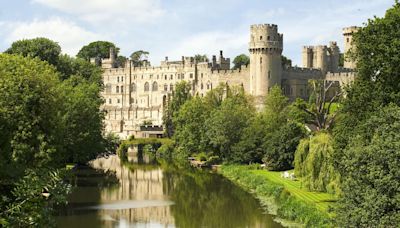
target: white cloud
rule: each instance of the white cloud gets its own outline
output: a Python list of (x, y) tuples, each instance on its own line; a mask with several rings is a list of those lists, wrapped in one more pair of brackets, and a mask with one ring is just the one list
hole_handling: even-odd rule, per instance
[(32, 0), (32, 2), (41, 4), (61, 11), (67, 13), (78, 16), (81, 19), (95, 24), (107, 26), (114, 26), (121, 24), (137, 22), (141, 23), (146, 22), (152, 22), (164, 14), (164, 12), (161, 6), (160, 0)]
[(79, 51), (81, 47), (91, 42), (96, 40), (105, 39), (103, 35), (88, 31), (72, 22), (64, 20), (60, 18), (52, 18), (47, 20), (35, 20), (28, 22), (12, 22), (4, 23), (2, 27), (6, 27), (7, 33), (5, 33), (5, 40), (8, 45), (17, 40), (24, 39), (29, 39), (39, 37), (45, 37), (59, 43), (62, 48), (63, 52), (71, 55), (75, 55)]

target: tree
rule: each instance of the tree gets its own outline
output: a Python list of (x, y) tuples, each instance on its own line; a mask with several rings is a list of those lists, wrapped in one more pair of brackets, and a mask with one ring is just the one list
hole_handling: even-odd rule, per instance
[(342, 177), (342, 188), (343, 194), (339, 202), (337, 210), (337, 218), (339, 226), (366, 227), (396, 227), (400, 222), (400, 171), (398, 167), (400, 166), (400, 137), (398, 133), (400, 130), (400, 107), (394, 104), (390, 104), (372, 116), (363, 124), (358, 127), (362, 129), (357, 136), (350, 140), (348, 148), (343, 151), (343, 155), (339, 161), (339, 170)]
[(319, 191), (333, 193), (337, 193), (341, 190), (338, 189), (339, 179), (338, 171), (335, 169), (333, 159), (334, 153), (332, 137), (328, 133), (320, 132), (308, 139), (303, 139), (298, 146), (295, 155), (294, 164), (296, 177), (300, 178), (305, 187), (312, 191)]
[(62, 150), (61, 143), (62, 139), (61, 134), (62, 127), (59, 122), (60, 106), (61, 101), (57, 89), (59, 82), (58, 76), (54, 68), (45, 62), (35, 59), (27, 58), (5, 54), (0, 54), (0, 98), (0, 140), (0, 161), (4, 162), (0, 172), (8, 172), (7, 169), (13, 167), (14, 172), (11, 176), (18, 176), (18, 172), (23, 172), (25, 169), (43, 166), (51, 166), (57, 149)]
[(266, 134), (265, 141), (262, 146), (265, 152), (263, 160), (269, 170), (287, 170), (293, 168), (293, 162), (295, 154), (296, 149), (300, 141), (305, 135), (304, 129), (300, 125), (290, 122), (288, 122), (273, 132)]
[(109, 58), (110, 54), (110, 48), (113, 48), (115, 52), (116, 58), (117, 58), (119, 52), (119, 48), (116, 45), (111, 42), (105, 41), (94, 41), (96, 42), (92, 42), (85, 46), (81, 48), (77, 55), (78, 58), (86, 59), (84, 60), (88, 61), (92, 58), (99, 58), (103, 59), (105, 58)]
[(103, 138), (102, 134), (104, 114), (100, 108), (103, 102), (100, 96), (100, 88), (97, 84), (89, 82), (78, 76), (74, 76), (63, 82), (59, 89), (59, 93), (62, 94), (63, 102), (62, 120), (64, 124), (64, 132), (63, 136), (64, 148), (66, 149), (65, 160), (71, 163), (79, 163), (83, 164), (90, 160), (95, 158), (98, 154), (104, 152)]
[(247, 66), (250, 62), (250, 58), (246, 55), (245, 54), (241, 54), (237, 56), (236, 56), (233, 61), (234, 66), (233, 67), (232, 69), (240, 69), (242, 65), (243, 65)]
[(203, 54), (204, 55), (198, 54), (197, 53), (194, 57), (194, 59), (197, 63), (202, 62), (207, 62), (209, 61), (207, 55)]
[(74, 58), (67, 55), (60, 55), (57, 62), (56, 66), (57, 70), (60, 74), (61, 80), (65, 80), (73, 76), (77, 76), (81, 77), (90, 82), (95, 83), (100, 86), (102, 86), (102, 72), (101, 68), (86, 61), (82, 59), (78, 58)]
[(210, 118), (205, 121), (206, 128), (207, 130), (206, 135), (212, 147), (215, 154), (226, 161), (233, 161), (238, 159), (235, 154), (234, 151), (235, 144), (239, 142), (244, 130), (249, 124), (254, 115), (255, 110), (251, 102), (248, 101), (244, 93), (239, 93), (234, 96), (241, 96), (241, 98), (233, 97), (228, 97), (224, 99), (220, 107), (213, 110), (210, 114)]
[(141, 50), (134, 52), (130, 55), (130, 57), (134, 66), (139, 67), (143, 65), (143, 61), (147, 60), (149, 53), (149, 52)]
[(36, 57), (53, 65), (57, 65), (58, 57), (61, 52), (61, 47), (57, 43), (46, 38), (36, 38), (32, 39), (26, 39), (13, 42), (10, 48), (8, 48), (5, 52), (9, 54), (16, 54), (21, 55), (25, 57), (30, 57), (34, 58)]
[(335, 82), (328, 82), (325, 80), (311, 80), (310, 85), (312, 89), (312, 93), (310, 97), (310, 101), (309, 105), (304, 102), (297, 102), (298, 107), (308, 114), (312, 117), (306, 119), (309, 124), (312, 124), (317, 127), (318, 130), (326, 130), (331, 128), (335, 119), (337, 112), (332, 113), (332, 104), (337, 101), (341, 95), (341, 92), (335, 91), (334, 95), (330, 97), (328, 95), (329, 90), (331, 89)]
[(176, 115), (180, 108), (185, 102), (191, 98), (191, 86), (188, 82), (184, 81), (182, 81), (176, 84), (176, 88), (173, 94), (172, 93), (172, 98), (170, 97), (169, 96), (168, 101), (165, 108), (164, 107), (163, 121), (165, 130), (165, 134), (169, 137), (172, 137), (174, 133), (175, 129), (173, 122), (173, 119), (175, 115)]
[(176, 115), (173, 119), (173, 123), (175, 127), (175, 132), (174, 137), (176, 144), (189, 153), (193, 153), (206, 152), (208, 143), (205, 135), (206, 129), (204, 123), (209, 115), (209, 111), (207, 107), (202, 98), (196, 96), (189, 100), (182, 105)]
[(282, 65), (284, 68), (288, 68), (292, 66), (292, 60), (283, 55), (281, 57)]

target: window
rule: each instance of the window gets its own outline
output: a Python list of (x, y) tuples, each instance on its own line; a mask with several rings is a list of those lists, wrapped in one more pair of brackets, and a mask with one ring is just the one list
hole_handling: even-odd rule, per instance
[(152, 87), (152, 91), (157, 91), (158, 90), (158, 86), (157, 82), (153, 82)]
[(171, 85), (170, 83), (170, 91), (173, 91), (173, 87), (174, 88), (172, 83)]
[(173, 75), (171, 73), (170, 78), (171, 81), (173, 79)]
[(145, 76), (141, 75), (141, 79), (145, 78), (143, 77)]
[(165, 75), (165, 80), (167, 80), (167, 75)]
[(121, 93), (123, 93), (123, 86), (121, 86)]
[(347, 43), (351, 40), (348, 38), (346, 38)]
[(166, 83), (164, 86), (164, 91), (168, 91), (168, 85)]
[(271, 73), (272, 72), (268, 71), (268, 79), (272, 78), (271, 77)]
[(190, 79), (192, 79), (193, 78), (193, 74), (191, 72), (190, 74)]
[(203, 83), (201, 83), (201, 91), (203, 88)]
[(111, 93), (111, 84), (106, 84), (105, 88), (106, 92), (107, 93)]
[(260, 64), (262, 64), (262, 57), (260, 57)]
[(269, 41), (270, 40), (270, 36), (267, 36), (267, 40)]
[(144, 91), (147, 92), (149, 91), (149, 84), (147, 81), (144, 85)]
[(262, 36), (260, 36), (260, 40), (262, 40)]
[(117, 103), (120, 103), (120, 99), (117, 99)]
[(133, 83), (131, 85), (131, 90), (132, 92), (136, 92), (136, 85), (137, 84)]
[(122, 75), (121, 80), (123, 82), (124, 77)]
[(185, 75), (183, 74), (182, 73), (181, 79), (185, 79)]
[(119, 93), (119, 86), (116, 86), (116, 93)]
[(119, 82), (119, 77), (117, 77), (117, 82)]
[(109, 101), (109, 104), (112, 104), (112, 99), (110, 97)]
[(203, 73), (201, 73), (201, 78), (203, 78)]

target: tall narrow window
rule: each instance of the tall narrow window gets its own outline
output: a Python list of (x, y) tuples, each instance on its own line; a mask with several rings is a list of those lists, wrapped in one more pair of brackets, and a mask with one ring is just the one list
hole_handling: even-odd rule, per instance
[(131, 90), (132, 92), (136, 92), (136, 85), (137, 84), (133, 83), (131, 85)]
[(173, 87), (174, 88), (172, 83), (171, 85), (170, 83), (170, 91), (173, 91)]
[(123, 86), (121, 86), (121, 93), (123, 93)]
[(117, 82), (119, 82), (119, 77), (117, 77)]
[(116, 86), (116, 93), (119, 93), (119, 86)]
[(158, 86), (157, 82), (153, 82), (152, 87), (152, 91), (157, 91), (158, 90)]
[(262, 64), (262, 57), (260, 57), (260, 64)]
[(271, 73), (272, 72), (268, 71), (268, 79), (272, 78), (271, 77)]
[(147, 81), (144, 85), (144, 90), (145, 92), (149, 91), (149, 84)]
[(168, 91), (168, 85), (166, 83), (164, 86), (164, 91)]

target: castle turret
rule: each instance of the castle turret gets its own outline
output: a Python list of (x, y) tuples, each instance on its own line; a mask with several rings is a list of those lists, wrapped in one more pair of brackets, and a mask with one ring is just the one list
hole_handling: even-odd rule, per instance
[(281, 84), (282, 69), (281, 58), (283, 47), (283, 35), (278, 33), (278, 25), (263, 24), (259, 25), (251, 25), (249, 49), (250, 55), (250, 93), (255, 96), (266, 96), (272, 86)]
[(327, 48), (327, 46), (323, 45), (317, 45), (319, 46), (315, 46), (314, 53), (314, 58), (313, 67), (319, 69), (323, 72), (323, 74), (327, 72), (328, 68)]
[(303, 67), (306, 68), (313, 68), (313, 47), (311, 46), (303, 46), (302, 55), (302, 59)]
[(329, 71), (332, 72), (337, 72), (338, 70), (339, 65), (340, 51), (338, 45), (337, 47), (337, 42), (331, 41), (329, 46), (330, 62), (329, 60), (330, 64)]
[(354, 69), (356, 66), (356, 62), (350, 59), (349, 56), (349, 52), (353, 47), (352, 41), (353, 39), (353, 34), (359, 30), (359, 27), (353, 26), (352, 27), (348, 27), (343, 29), (344, 43), (344, 67), (347, 68)]

